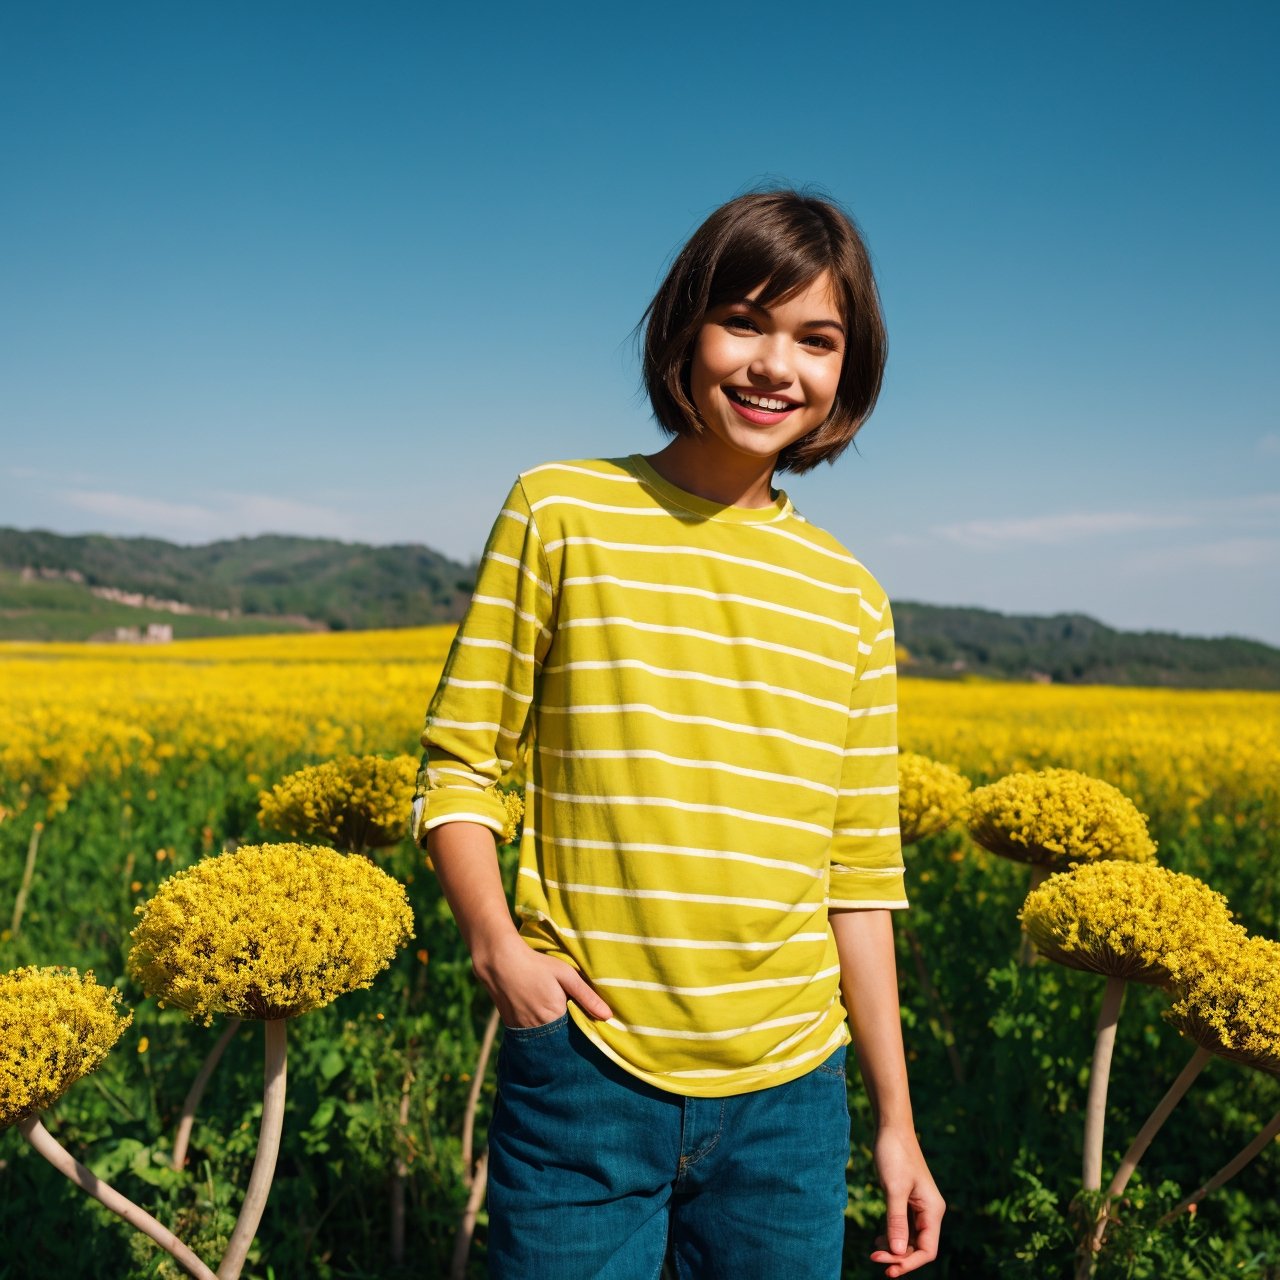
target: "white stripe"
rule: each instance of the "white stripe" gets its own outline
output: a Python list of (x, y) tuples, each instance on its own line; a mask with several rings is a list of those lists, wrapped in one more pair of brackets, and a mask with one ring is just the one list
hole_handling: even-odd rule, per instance
[(464, 769), (450, 768), (445, 766), (433, 767), (429, 766), (427, 771), (429, 783), (433, 788), (443, 784), (437, 782), (438, 775), (445, 774), (459, 777), (475, 783), (481, 789), (489, 787), (490, 780), (482, 777), (469, 770)]
[(540, 714), (577, 715), (592, 713), (647, 713), (669, 722), (691, 724), (703, 724), (751, 735), (776, 738), (832, 754), (843, 755), (843, 749), (833, 744), (800, 736), (777, 728), (737, 723), (707, 716), (691, 715), (669, 712), (644, 703), (596, 704), (562, 707), (542, 703), (539, 708)]
[[(544, 836), (533, 827), (525, 825), (525, 836), (536, 837), (548, 845), (607, 850), (621, 852), (638, 852), (742, 862), (779, 870), (793, 872), (818, 879), (826, 873), (826, 868), (817, 869), (797, 863), (734, 851), (714, 850), (641, 842), (617, 842), (580, 838)], [(534, 784), (529, 783), (527, 789)]]
[(840, 965), (835, 965), (811, 975), (805, 974), (795, 976), (698, 987), (671, 985), (650, 981), (625, 978), (591, 977), (592, 987), (609, 987), (648, 990), (688, 996), (714, 996), (760, 989), (810, 984), (840, 973)]
[(878, 795), (898, 795), (898, 786), (894, 784), (889, 786), (877, 786), (842, 789), (837, 792), (838, 796), (847, 797)]
[(705, 894), (677, 893), (673, 891), (632, 889), (559, 882), (542, 876), (533, 867), (523, 867), (519, 874), (563, 893), (580, 893), (615, 897), (721, 905), (730, 905), (788, 912), (800, 912), (812, 915), (822, 904), (806, 903), (792, 903), (773, 900)]
[(780, 653), (810, 661), (841, 672), (853, 674), (854, 667), (836, 660), (823, 657), (807, 650), (746, 637), (726, 637), (692, 628), (645, 623), (621, 616), (610, 616), (598, 618), (569, 619), (560, 623), (561, 630), (573, 627), (607, 627), (611, 626), (628, 627), (642, 631), (660, 634), (689, 636), (724, 646), (753, 648)]
[(449, 677), (446, 682), (449, 687), (499, 690), (515, 700), (527, 703), (532, 701), (532, 695), (523, 694), (498, 681), (486, 680), (470, 680), (453, 677)]
[(861, 596), (861, 588), (854, 586), (844, 586), (823, 580), (780, 565), (703, 548), (673, 545), (618, 542), (586, 536), (569, 536), (548, 542), (545, 547), (547, 553), (567, 545), (587, 545), (618, 551), (649, 552), (665, 556), (684, 555), (713, 559), (791, 578), (838, 594)]
[[(772, 1073), (779, 1072), (787, 1068), (815, 1058), (829, 1056), (843, 1039), (843, 1022), (838, 1024), (826, 1041), (819, 1048), (780, 1062), (767, 1064), (767, 1070)], [(663, 1073), (670, 1078), (715, 1078), (741, 1075), (741, 1069), (699, 1069)]]
[(542, 635), (549, 638), (551, 634), (550, 630), (544, 626), (537, 616), (520, 609), (513, 602), (502, 597), (483, 595), (477, 593), (472, 596), (472, 601), (512, 610), (517, 617), (538, 627)]
[(887, 674), (892, 674), (895, 670), (895, 665), (889, 665), (876, 669), (869, 669), (863, 672), (862, 679), (865, 680), (877, 679)]
[(491, 551), (485, 554), (485, 559), (494, 560), (516, 568), (525, 576), (529, 578), (538, 588), (548, 595), (553, 595), (552, 587), (543, 581), (530, 569), (517, 559), (496, 551)]
[(792, 1026), (799, 1022), (813, 1022), (813, 1014), (803, 1013), (768, 1020), (751, 1026), (709, 1031), (677, 1030), (626, 1024), (614, 1019), (608, 1019), (608, 1025), (635, 1035), (681, 1039), (711, 1041), (727, 1039), (737, 1036), (762, 1031), (781, 1026)]
[(857, 757), (897, 755), (899, 750), (896, 745), (876, 747), (860, 747), (844, 749), (843, 754), (847, 757)]
[(869, 716), (892, 714), (896, 714), (899, 706), (895, 703), (881, 706), (853, 709), (849, 710), (849, 718), (854, 719)]
[(895, 632), (893, 628), (889, 628), (881, 631), (875, 636), (875, 641), (879, 642), (885, 639), (891, 639), (895, 637)]
[[(644, 796), (614, 796), (607, 797), (607, 805), (636, 805), (678, 809), (684, 811), (722, 814), (750, 821), (808, 831), (829, 838), (832, 831), (827, 827), (798, 820), (753, 813), (724, 806), (698, 804), (660, 797)], [(532, 789), (537, 793), (560, 802), (598, 805), (602, 803), (601, 797), (593, 795), (584, 796), (552, 791), (536, 784)]]
[[(840, 622), (826, 615), (806, 611), (736, 593), (716, 592), (694, 587), (619, 578), (615, 575), (600, 574), (564, 578), (563, 587), (606, 583), (633, 590), (655, 592), (667, 595), (686, 595), (719, 602), (738, 603), (828, 626), (855, 637), (861, 634), (858, 626)], [(859, 651), (870, 655), (871, 646), (859, 642)]]
[(841, 899), (832, 897), (828, 899), (828, 906), (840, 909), (905, 909), (909, 908), (908, 900), (863, 900)]
[(522, 513), (512, 509), (504, 507), (499, 514), (500, 518), (504, 516), (510, 518), (527, 527), (529, 523), (529, 517)]
[(820, 546), (816, 542), (770, 524), (765, 524), (761, 527), (817, 553), (832, 559), (861, 568), (860, 562), (846, 553), (839, 553)]
[(531, 504), (531, 511), (535, 513), (543, 507), (550, 505), (559, 504), (608, 513), (619, 513), (638, 516), (674, 517), (687, 520), (700, 520), (705, 518), (697, 513), (687, 512), (682, 509), (674, 510), (663, 507), (620, 506), (594, 502), (565, 495), (552, 495)]
[(900, 876), (904, 874), (904, 867), (900, 865), (887, 867), (853, 867), (842, 865), (832, 865), (831, 870), (832, 875), (854, 874), (890, 877)]
[(430, 830), (440, 825), (455, 821), (471, 821), (479, 823), (500, 834), (502, 830), (502, 825), (495, 825), (495, 819), (490, 815), (485, 815), (467, 812), (456, 812), (428, 819), (424, 825), (423, 830)]
[(535, 662), (534, 656), (527, 654), (505, 641), (468, 637), (461, 635), (456, 635), (456, 642), (466, 646), (501, 649), (526, 662)]
[(557, 674), (573, 670), (593, 670), (623, 668), (639, 669), (664, 678), (693, 680), (728, 688), (763, 691), (773, 695), (792, 698), (809, 704), (847, 713), (847, 704), (818, 698), (803, 692), (752, 680), (742, 681), (686, 670), (661, 668), (637, 659), (619, 659), (615, 660), (585, 660), (566, 663), (544, 668), (544, 674)]
[(512, 729), (497, 723), (480, 721), (471, 722), (437, 718), (433, 718), (428, 721), (427, 730), (439, 727), (475, 731), (496, 732), (501, 736), (518, 738), (520, 731), (516, 729)]
[(864, 837), (890, 836), (899, 834), (900, 830), (898, 825), (888, 827), (874, 828), (836, 828), (833, 832), (834, 836)]
[(729, 764), (724, 762), (687, 759), (648, 749), (559, 749), (539, 744), (537, 750), (542, 754), (565, 759), (643, 759), (658, 760), (678, 767), (716, 771), (803, 788), (834, 796), (837, 790), (826, 784), (803, 778)]
[(630, 473), (620, 474), (555, 462), (538, 465), (521, 474), (521, 480), (525, 476), (546, 471), (561, 471), (591, 476), (601, 480), (614, 481), (639, 485), (638, 477)]
[(808, 1037), (816, 1026), (821, 1024), (829, 1016), (830, 1002), (827, 1007), (820, 1010), (812, 1015), (806, 1024), (802, 1025), (797, 1031), (782, 1040), (764, 1055), (767, 1058), (785, 1052)]
[(556, 925), (540, 912), (530, 911), (526, 908), (520, 914), (545, 921), (562, 936), (637, 945), (705, 950), (751, 951), (775, 951), (786, 945), (797, 942), (809, 942), (826, 943), (829, 933), (798, 933), (776, 942), (754, 941), (715, 941), (634, 935), (595, 930), (576, 930)]

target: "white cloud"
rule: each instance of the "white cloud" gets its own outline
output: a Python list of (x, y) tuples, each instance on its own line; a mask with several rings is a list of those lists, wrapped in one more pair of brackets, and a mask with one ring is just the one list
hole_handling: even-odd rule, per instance
[(1012, 544), (1061, 544), (1094, 537), (1192, 526), (1198, 521), (1187, 513), (1077, 512), (1034, 516), (963, 521), (935, 527), (935, 532), (941, 537), (970, 546), (992, 548)]
[(1280, 572), (1280, 538), (1252, 537), (1236, 537), (1219, 539), (1198, 545), (1160, 548), (1129, 554), (1118, 566), (1122, 572), (1141, 573), (1156, 573), (1196, 568), (1227, 570), (1268, 568)]
[(346, 512), (321, 505), (256, 493), (214, 492), (210, 503), (181, 502), (102, 490), (62, 489), (54, 496), (73, 509), (100, 517), (109, 523), (111, 532), (144, 534), (196, 542), (272, 532), (354, 539), (352, 519)]

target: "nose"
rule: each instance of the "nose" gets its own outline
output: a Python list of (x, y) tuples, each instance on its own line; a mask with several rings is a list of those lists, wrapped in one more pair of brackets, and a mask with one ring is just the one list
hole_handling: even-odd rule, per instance
[(784, 335), (775, 333), (759, 344), (754, 358), (749, 367), (749, 373), (774, 385), (790, 383), (793, 376), (790, 343)]

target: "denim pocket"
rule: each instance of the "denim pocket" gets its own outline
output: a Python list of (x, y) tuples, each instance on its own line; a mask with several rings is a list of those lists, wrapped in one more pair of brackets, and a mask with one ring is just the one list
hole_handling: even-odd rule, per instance
[(843, 1079), (846, 1077), (846, 1069), (847, 1045), (842, 1045), (814, 1070)]
[(519, 1041), (527, 1041), (539, 1038), (556, 1032), (566, 1026), (568, 1021), (568, 1013), (567, 1008), (564, 1014), (549, 1022), (529, 1027), (517, 1027), (503, 1026), (504, 1039)]

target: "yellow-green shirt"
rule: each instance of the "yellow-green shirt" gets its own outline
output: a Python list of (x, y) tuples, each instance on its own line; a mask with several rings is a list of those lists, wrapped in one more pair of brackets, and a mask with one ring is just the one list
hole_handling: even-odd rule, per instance
[(764, 509), (721, 506), (673, 486), (637, 454), (628, 458), (549, 463), (519, 476), (493, 528), (470, 603), (427, 713), (414, 839), (440, 823), (468, 819), (500, 832), (507, 814), (491, 786), (531, 747), (515, 909), (526, 942), (577, 967), (608, 1002), (614, 1018), (599, 1023), (571, 1004), (573, 1019), (604, 1053), (643, 1080), (677, 1094), (719, 1096), (768, 1087), (807, 1073), (848, 1038), (828, 908), (905, 908), (898, 819), (894, 638), (888, 602), (875, 579), (838, 541), (800, 516), (783, 492)]

